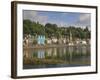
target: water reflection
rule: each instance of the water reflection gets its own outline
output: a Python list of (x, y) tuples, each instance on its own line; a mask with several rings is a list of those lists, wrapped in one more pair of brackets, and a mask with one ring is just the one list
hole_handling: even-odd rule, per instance
[(90, 63), (90, 46), (80, 46), (82, 47), (78, 46), (80, 47), (76, 46), (72, 46), (68, 47), (56, 47), (52, 48), (36, 49), (30, 49), (24, 50), (24, 60), (29, 59), (27, 60), (33, 61), (33, 63), (29, 62), (31, 63), (24, 62), (24, 66), (23, 68), (25, 69), (36, 68), (40, 68), (55, 67), (62, 67), (66, 66), (64, 67), (70, 66), (68, 67), (73, 66), (83, 66), (90, 65), (91, 61)]
[[(37, 58), (42, 58), (40, 59), (45, 58), (45, 54), (44, 50), (39, 50), (37, 53)], [(34, 54), (34, 53), (33, 52), (33, 54)]]

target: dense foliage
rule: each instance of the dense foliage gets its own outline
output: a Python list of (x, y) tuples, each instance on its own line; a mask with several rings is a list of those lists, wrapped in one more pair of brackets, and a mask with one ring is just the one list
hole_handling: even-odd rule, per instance
[(62, 27), (57, 26), (57, 24), (45, 23), (47, 24), (43, 25), (38, 22), (33, 22), (29, 20), (24, 20), (23, 23), (23, 34), (25, 35), (26, 34), (30, 34), (35, 36), (38, 35), (44, 35), (49, 38), (54, 37), (58, 38), (63, 37), (69, 37), (70, 36), (70, 32), (71, 32), (73, 39), (79, 38), (80, 39), (89, 39), (90, 37), (90, 32), (87, 26), (85, 29), (84, 29), (80, 27), (69, 26), (69, 27), (64, 26)]

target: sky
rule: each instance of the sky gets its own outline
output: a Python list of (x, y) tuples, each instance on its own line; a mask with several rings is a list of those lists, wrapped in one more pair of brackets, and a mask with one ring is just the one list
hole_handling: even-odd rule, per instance
[(91, 25), (91, 14), (89, 13), (83, 13), (69, 12), (61, 12), (47, 11), (40, 11), (28, 10), (24, 10), (23, 13), (23, 17), (24, 21), (26, 19), (28, 19), (32, 21), (38, 22), (44, 25), (47, 23), (57, 24), (59, 27), (63, 27), (64, 25), (64, 27), (71, 26), (86, 27), (86, 26), (90, 27)]

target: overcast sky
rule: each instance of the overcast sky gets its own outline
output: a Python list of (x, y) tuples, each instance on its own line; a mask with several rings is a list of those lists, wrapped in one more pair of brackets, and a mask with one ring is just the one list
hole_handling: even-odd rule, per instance
[(26, 19), (28, 19), (32, 21), (38, 22), (45, 25), (46, 23), (50, 23), (57, 24), (59, 26), (81, 26), (79, 27), (89, 26), (90, 28), (91, 24), (91, 14), (87, 13), (82, 13), (68, 12), (59, 12), (45, 11), (36, 11), (28, 10), (24, 10), (23, 13), (23, 17), (24, 21)]

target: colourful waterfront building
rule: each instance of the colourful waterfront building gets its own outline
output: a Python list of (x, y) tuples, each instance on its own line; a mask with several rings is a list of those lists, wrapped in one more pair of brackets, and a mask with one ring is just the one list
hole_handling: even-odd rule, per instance
[(44, 45), (45, 43), (45, 36), (43, 35), (39, 35), (37, 39), (38, 44), (39, 44), (42, 45), (40, 44)]

